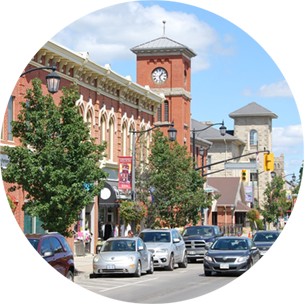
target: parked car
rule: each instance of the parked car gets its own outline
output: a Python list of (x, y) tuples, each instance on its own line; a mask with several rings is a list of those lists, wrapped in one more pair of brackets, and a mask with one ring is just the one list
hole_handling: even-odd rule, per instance
[(175, 229), (145, 229), (140, 233), (139, 237), (145, 242), (147, 246), (149, 251), (153, 254), (154, 266), (157, 267), (163, 267), (168, 270), (172, 271), (176, 262), (181, 268), (187, 268), (187, 254), (185, 244), (179, 232)]
[(257, 231), (257, 233), (253, 236), (253, 240), (260, 250), (261, 254), (261, 260), (268, 260), (279, 261), (283, 262), (288, 259), (288, 245), (287, 241), (281, 231)]
[(33, 234), (12, 233), (0, 236), (0, 295), (15, 294), (25, 294), (27, 302), (34, 303), (39, 303), (41, 296), (41, 289), (59, 288), (62, 295), (67, 296), (72, 295), (74, 288), (74, 257), (70, 247), (64, 237), (60, 233)]
[(215, 240), (224, 235), (219, 230), (218, 226), (190, 226), (186, 227), (182, 234), (186, 246), (187, 252), (187, 256), (189, 261), (196, 261), (196, 259), (203, 259), (205, 255), (208, 248), (213, 244)]
[(260, 252), (256, 245), (250, 238), (246, 237), (221, 237), (215, 241), (208, 251), (204, 259), (204, 268), (205, 276), (210, 276), (212, 272), (223, 273), (229, 273), (231, 272), (242, 273), (246, 271), (250, 268), (259, 260), (260, 256)]
[(93, 257), (93, 270), (94, 274), (115, 274), (119, 273), (126, 274), (132, 274), (137, 277), (140, 277), (142, 272), (145, 271), (149, 274), (153, 274), (154, 270), (153, 258), (151, 252), (149, 252), (146, 245), (141, 238), (135, 237), (115, 237), (107, 240), (103, 245), (99, 253)]

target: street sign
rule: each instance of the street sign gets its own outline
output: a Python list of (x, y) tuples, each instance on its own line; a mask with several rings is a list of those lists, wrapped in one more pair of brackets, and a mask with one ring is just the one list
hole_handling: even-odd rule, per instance
[(237, 163), (225, 163), (225, 170), (258, 170), (258, 165), (257, 163), (243, 162), (239, 162)]

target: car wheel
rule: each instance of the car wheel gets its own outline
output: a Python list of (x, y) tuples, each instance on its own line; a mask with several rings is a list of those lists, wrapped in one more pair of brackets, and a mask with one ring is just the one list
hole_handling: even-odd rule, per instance
[(146, 272), (149, 274), (153, 274), (154, 270), (154, 263), (152, 258), (150, 264), (150, 269)]
[(184, 253), (184, 257), (183, 262), (182, 262), (178, 264), (180, 268), (187, 268), (188, 261), (187, 256), (187, 255), (188, 254)]
[(250, 263), (248, 267), (248, 271), (245, 272), (246, 276), (251, 277), (252, 277), (253, 272), (253, 268), (252, 261), (250, 261)]
[(261, 273), (262, 265), (261, 261), (259, 258), (258, 267), (255, 271), (255, 273)]
[(213, 272), (205, 270), (204, 271), (205, 276), (211, 276), (211, 273)]
[(74, 290), (74, 276), (72, 272), (72, 271), (69, 270), (66, 277), (65, 278), (64, 284), (60, 289), (60, 291), (63, 296), (71, 296)]
[(40, 301), (41, 297), (41, 281), (39, 276), (35, 275), (33, 279), (30, 291), (26, 296), (26, 301), (30, 303), (37, 303)]
[(134, 274), (135, 277), (140, 277), (141, 275), (141, 262), (139, 261), (137, 265), (136, 270)]
[(174, 269), (174, 265), (175, 263), (174, 262), (174, 258), (173, 254), (171, 254), (169, 262), (169, 265), (164, 268), (171, 271), (175, 270)]

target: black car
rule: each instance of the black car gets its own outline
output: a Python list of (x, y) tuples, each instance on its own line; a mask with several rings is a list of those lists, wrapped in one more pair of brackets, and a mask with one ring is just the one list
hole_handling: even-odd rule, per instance
[(182, 234), (186, 247), (187, 253), (188, 261), (196, 261), (196, 259), (203, 259), (207, 250), (214, 242), (217, 238), (223, 236), (218, 227), (213, 225), (207, 226), (190, 226), (185, 229)]
[(288, 246), (287, 241), (284, 237), (281, 231), (259, 231), (253, 236), (253, 240), (260, 250), (261, 254), (261, 260), (270, 260), (284, 262), (284, 260), (288, 260)]
[(204, 259), (204, 270), (205, 276), (210, 276), (212, 272), (223, 273), (229, 273), (233, 272), (238, 273), (242, 273), (246, 271), (250, 268), (259, 260), (260, 256), (260, 251), (251, 239), (247, 237), (221, 237), (215, 241), (208, 251)]

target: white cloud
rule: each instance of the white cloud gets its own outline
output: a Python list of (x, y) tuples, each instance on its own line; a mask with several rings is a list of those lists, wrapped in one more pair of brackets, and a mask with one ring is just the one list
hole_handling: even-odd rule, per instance
[(290, 78), (283, 80), (267, 85), (263, 85), (259, 90), (256, 95), (258, 96), (265, 97), (279, 97), (292, 98), (303, 99), (304, 97), (304, 78), (302, 77), (293, 77), (295, 78)]
[(231, 43), (234, 39), (228, 34), (225, 35), (222, 42), (216, 30), (204, 22), (199, 20), (194, 14), (188, 14), (183, 12), (171, 11), (167, 11), (163, 8), (157, 5), (153, 5), (148, 7), (144, 7), (139, 3), (133, 2), (116, 5), (94, 12), (74, 22), (54, 36), (52, 40), (68, 47), (75, 51), (88, 51), (92, 60), (101, 64), (109, 63), (113, 60), (134, 60), (134, 55), (130, 50), (130, 48), (160, 37), (163, 35), (163, 25), (162, 21), (166, 19), (166, 36), (195, 50), (198, 56), (193, 59), (193, 72), (210, 68), (209, 56), (213, 52), (221, 56), (230, 56), (234, 54), (234, 46), (230, 44), (228, 48), (225, 48), (222, 43)]

